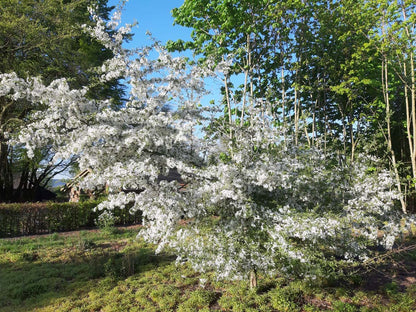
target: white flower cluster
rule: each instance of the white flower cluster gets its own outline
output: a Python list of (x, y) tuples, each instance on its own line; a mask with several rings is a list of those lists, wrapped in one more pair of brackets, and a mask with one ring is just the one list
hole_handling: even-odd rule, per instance
[(340, 167), (334, 155), (323, 156), (322, 151), (295, 146), (281, 131), (270, 125), (267, 119), (254, 118), (250, 126), (245, 128), (237, 127), (233, 129), (234, 136), (227, 145), (231, 147), (226, 156), (200, 170), (186, 191), (192, 203), (182, 211), (187, 219), (192, 220), (188, 227), (181, 229), (170, 246), (176, 248), (179, 254), (191, 261), (198, 270), (214, 269), (222, 277), (245, 277), (251, 271), (298, 273), (310, 277), (323, 260), (330, 259), (349, 261), (360, 261), (368, 257), (368, 246), (378, 244), (387, 249), (391, 249), (395, 239), (403, 228), (400, 224), (401, 217), (394, 204), (400, 195), (393, 189), (394, 181), (389, 173), (383, 170), (369, 173), (365, 155), (358, 161), (348, 166)]
[[(197, 103), (204, 92), (203, 78), (211, 73), (205, 68), (189, 67), (184, 59), (172, 57), (158, 44), (135, 51), (135, 56), (120, 45), (127, 28), (117, 28), (119, 16), (106, 25), (95, 15), (96, 27), (88, 30), (114, 51), (114, 58), (106, 62), (102, 68), (102, 80), (123, 77), (131, 86), (129, 100), (121, 107), (114, 108), (109, 101), (96, 101), (85, 98), (86, 90), (71, 90), (65, 80), (58, 80), (45, 87), (38, 79), (22, 80), (14, 74), (0, 74), (0, 96), (26, 100), (45, 107), (31, 116), (30, 126), (21, 131), (19, 140), (30, 149), (47, 144), (56, 146), (58, 158), (78, 154), (81, 169), (90, 168), (92, 173), (82, 182), (85, 188), (92, 189), (107, 185), (111, 194), (99, 208), (122, 207), (126, 205), (143, 212), (145, 229), (139, 234), (158, 245), (158, 252), (167, 246), (177, 251), (178, 261), (189, 260), (200, 271), (215, 269), (219, 277), (245, 277), (249, 271), (280, 272), (292, 273), (305, 267), (304, 275), (322, 259), (330, 258), (351, 261), (364, 259), (367, 255), (368, 246), (376, 242), (390, 249), (400, 229), (400, 217), (396, 212), (394, 201), (400, 195), (392, 189), (393, 181), (388, 172), (369, 173), (363, 161), (342, 167), (338, 166), (336, 156), (325, 156), (318, 150), (296, 146), (282, 130), (276, 129), (263, 112), (249, 111), (250, 126), (231, 126), (233, 137), (222, 137), (223, 152), (219, 153), (218, 142), (194, 137), (195, 126), (201, 121), (202, 109)], [(186, 184), (180, 186), (177, 180), (160, 179), (174, 168)], [(113, 38), (105, 32), (105, 26), (115, 30)], [(149, 57), (156, 51), (159, 55), (154, 60)]]

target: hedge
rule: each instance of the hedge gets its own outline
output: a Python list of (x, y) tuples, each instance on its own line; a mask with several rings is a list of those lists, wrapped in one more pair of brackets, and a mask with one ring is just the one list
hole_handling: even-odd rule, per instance
[[(77, 230), (81, 228), (96, 226), (98, 217), (102, 212), (93, 210), (99, 202), (95, 201), (86, 201), (88, 202), (71, 203), (67, 202), (63, 203), (48, 202), (44, 203), (24, 203), (0, 204), (0, 237), (9, 237), (25, 235), (42, 234), (54, 232)], [(116, 225), (128, 225), (141, 223), (141, 212), (139, 211), (134, 214), (130, 214), (128, 208), (121, 209), (117, 208), (113, 211)]]

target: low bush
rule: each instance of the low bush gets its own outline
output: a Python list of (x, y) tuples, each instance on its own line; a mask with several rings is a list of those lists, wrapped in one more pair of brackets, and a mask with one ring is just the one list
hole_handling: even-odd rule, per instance
[[(10, 237), (24, 235), (49, 233), (54, 232), (76, 230), (85, 227), (92, 227), (96, 225), (101, 211), (95, 211), (94, 208), (98, 205), (99, 201), (85, 201), (87, 202), (71, 203), (67, 202), (63, 203), (50, 202), (44, 203), (24, 203), (0, 204), (0, 237)], [(125, 225), (139, 223), (141, 222), (141, 213), (137, 212), (133, 215), (129, 213), (128, 208), (116, 209), (114, 211), (116, 225)]]

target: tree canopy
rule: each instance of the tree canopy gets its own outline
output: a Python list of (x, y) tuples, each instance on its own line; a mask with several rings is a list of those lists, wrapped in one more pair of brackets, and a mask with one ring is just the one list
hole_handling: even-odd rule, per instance
[(406, 211), (406, 205), (413, 209), (414, 180), (416, 176), (415, 147), (415, 83), (414, 74), (415, 6), (412, 1), (393, 1), (385, 0), (363, 1), (227, 1), (184, 0), (184, 4), (172, 12), (176, 23), (193, 29), (190, 41), (168, 42), (167, 47), (171, 50), (191, 49), (202, 63), (209, 57), (218, 60), (230, 58), (234, 61), (232, 69), (223, 79), (223, 90), (224, 118), (230, 121), (235, 118), (244, 120), (248, 106), (254, 104), (253, 98), (267, 99), (268, 107), (262, 108), (275, 113), (276, 122), (289, 125), (297, 138), (303, 133), (308, 133), (309, 145), (323, 144), (324, 151), (333, 148), (340, 150), (352, 162), (358, 152), (369, 150), (384, 159), (395, 172), (397, 188), (401, 190), (408, 203), (402, 202), (402, 209)]

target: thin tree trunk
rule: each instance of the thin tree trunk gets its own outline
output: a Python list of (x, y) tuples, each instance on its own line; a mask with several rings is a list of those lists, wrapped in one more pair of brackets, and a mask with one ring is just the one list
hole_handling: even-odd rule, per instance
[(8, 160), (9, 147), (6, 143), (0, 142), (0, 201), (6, 201), (12, 199), (13, 195), (13, 176), (11, 170), (9, 159)]
[(281, 71), (281, 76), (282, 94), (282, 115), (283, 127), (286, 128), (286, 113), (285, 115), (286, 107), (286, 96), (285, 83), (284, 70), (282, 66)]
[(319, 99), (316, 99), (313, 107), (312, 118), (312, 145), (315, 145), (316, 133), (315, 134), (316, 128), (316, 108), (318, 100)]
[(325, 157), (327, 154), (327, 130), (328, 118), (326, 106), (327, 105), (326, 96), (326, 92), (324, 92), (323, 100), (324, 116), (324, 152)]
[[(391, 155), (391, 159), (392, 165), (394, 172), (396, 181), (396, 185), (400, 194), (403, 194), (402, 191), (400, 180), (395, 153), (392, 147), (391, 126), (390, 118), (391, 114), (390, 107), (389, 94), (388, 71), (388, 66), (385, 55), (382, 62), (382, 75), (383, 93), (386, 106), (386, 113), (387, 139), (388, 149)], [(406, 214), (406, 205), (401, 195), (400, 199), (402, 211)]]
[[(389, 91), (388, 68), (388, 59), (385, 51), (382, 55), (382, 80), (383, 94), (386, 107), (386, 112), (387, 140), (388, 150), (391, 156), (391, 161), (396, 181), (396, 186), (401, 195), (403, 194), (402, 192), (401, 183), (396, 160), (395, 153), (392, 146), (391, 127), (391, 116), (389, 96)], [(387, 40), (386, 24), (385, 17), (385, 12), (383, 12), (382, 29), (382, 34), (385, 41)], [(406, 215), (406, 205), (403, 199), (403, 196), (400, 196), (400, 201), (402, 210)]]
[(228, 84), (228, 77), (226, 76), (224, 80), (225, 85), (226, 99), (227, 107), (229, 118), (229, 134), (231, 140), (233, 136), (232, 129), (232, 113), (230, 100)]
[[(412, 135), (413, 139), (413, 153), (411, 161), (412, 165), (413, 179), (416, 179), (416, 151), (414, 150), (416, 147), (416, 102), (415, 81), (415, 76), (414, 57), (412, 51), (410, 54), (411, 77), (411, 107), (412, 113), (413, 131)], [(415, 186), (416, 188), (416, 184), (415, 182)]]
[(244, 118), (246, 102), (247, 100), (247, 92), (248, 82), (249, 70), (251, 67), (251, 58), (250, 39), (250, 34), (248, 34), (247, 37), (247, 49), (246, 68), (244, 69), (245, 75), (244, 87), (243, 94), (243, 99), (241, 115), (240, 120), (241, 118), (240, 127), (242, 127)]
[(253, 289), (257, 287), (257, 274), (256, 270), (252, 270), (250, 273), (250, 289)]
[(354, 127), (353, 123), (352, 108), (351, 111), (349, 118), (350, 130), (351, 149), (351, 162), (353, 162), (354, 161), (355, 147)]
[[(411, 80), (410, 93), (411, 93), (410, 98), (410, 113), (409, 111), (408, 80), (408, 76), (406, 62), (405, 58), (403, 62), (404, 76), (402, 80), (404, 81), (406, 109), (407, 131), (407, 137), (408, 135), (410, 153), (412, 169), (412, 177), (414, 181), (416, 178), (416, 109), (415, 74), (414, 59), (414, 55), (412, 50), (410, 50), (410, 76)], [(407, 17), (406, 10), (404, 2), (401, 3), (402, 8), (402, 12), (403, 22), (406, 23), (407, 21)], [(405, 31), (408, 39), (410, 40), (411, 36), (408, 26), (405, 26)], [(411, 131), (410, 124), (412, 124), (412, 129)], [(412, 49), (412, 47), (409, 48)]]
[(297, 88), (295, 88), (294, 99), (294, 111), (295, 135), (295, 144), (297, 147), (298, 143), (298, 139), (299, 125), (299, 119), (300, 109), (297, 97)]
[[(414, 135), (414, 125), (415, 125), (414, 112), (415, 108), (413, 102), (411, 108), (410, 106), (408, 90), (409, 88), (407, 81), (407, 67), (405, 61), (403, 66), (404, 74), (404, 94), (405, 98), (406, 116), (406, 128), (410, 154), (412, 170), (412, 178), (415, 179), (416, 177), (416, 160), (415, 156)], [(413, 128), (412, 126), (413, 123)]]

